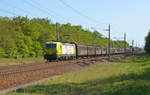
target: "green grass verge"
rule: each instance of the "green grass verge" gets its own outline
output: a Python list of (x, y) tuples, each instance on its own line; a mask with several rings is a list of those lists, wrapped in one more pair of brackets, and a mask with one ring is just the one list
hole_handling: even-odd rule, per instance
[(143, 55), (138, 55), (133, 57), (129, 57), (122, 60), (118, 62), (99, 64), (93, 66), (83, 70), (76, 72), (57, 77), (48, 81), (46, 81), (40, 84), (35, 85), (25, 88), (18, 89), (16, 93), (12, 92), (12, 93), (7, 95), (150, 95), (150, 55), (142, 54)]
[(17, 59), (9, 58), (0, 58), (0, 66), (6, 66), (13, 65), (26, 64), (36, 63), (40, 63), (45, 62), (44, 58), (21, 58)]

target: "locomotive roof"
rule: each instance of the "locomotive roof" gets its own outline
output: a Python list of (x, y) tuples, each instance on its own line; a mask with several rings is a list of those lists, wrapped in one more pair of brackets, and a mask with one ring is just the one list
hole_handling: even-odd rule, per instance
[(72, 42), (68, 42), (58, 41), (49, 41), (51, 42), (46, 42), (46, 44), (54, 43), (58, 43), (69, 44), (76, 44)]

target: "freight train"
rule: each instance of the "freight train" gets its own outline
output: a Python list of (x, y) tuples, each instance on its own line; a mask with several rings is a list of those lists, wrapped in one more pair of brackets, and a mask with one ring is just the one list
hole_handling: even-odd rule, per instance
[[(49, 61), (52, 60), (60, 60), (75, 59), (81, 57), (90, 57), (99, 56), (108, 55), (108, 49), (107, 47), (103, 47), (94, 45), (90, 45), (80, 44), (75, 43), (63, 42), (51, 41), (53, 42), (47, 42), (45, 47), (45, 51), (44, 58)], [(124, 49), (122, 48), (112, 48), (111, 47), (110, 52), (111, 55), (116, 54), (122, 54), (124, 53)], [(126, 49), (126, 53), (131, 52), (131, 50), (130, 49)]]

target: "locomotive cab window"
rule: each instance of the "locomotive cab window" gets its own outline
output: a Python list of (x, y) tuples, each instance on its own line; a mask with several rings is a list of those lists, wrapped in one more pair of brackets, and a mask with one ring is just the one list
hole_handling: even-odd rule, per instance
[(56, 44), (46, 44), (46, 49), (56, 49)]

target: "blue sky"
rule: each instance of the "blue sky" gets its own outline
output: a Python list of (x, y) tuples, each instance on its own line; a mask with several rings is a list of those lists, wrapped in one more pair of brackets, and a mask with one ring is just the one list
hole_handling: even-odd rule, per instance
[[(86, 29), (91, 29), (91, 27), (98, 28), (107, 28), (107, 27), (110, 22), (111, 26), (111, 36), (112, 38), (116, 37), (116, 38), (120, 39), (123, 37), (123, 33), (126, 32), (127, 36), (127, 40), (130, 44), (132, 40), (135, 40), (135, 45), (142, 46), (144, 45), (144, 39), (147, 34), (150, 27), (150, 21), (149, 23), (150, 15), (150, 11), (149, 13), (150, 5), (149, 7), (150, 1), (150, 0), (62, 0), (83, 14), (91, 18), (92, 19), (96, 20), (96, 22), (92, 20), (92, 21), (88, 18), (82, 16), (78, 14), (71, 9), (67, 7), (59, 0), (1, 0), (0, 7), (0, 16), (6, 16), (11, 17), (20, 15), (21, 16), (27, 16), (31, 18), (36, 17), (44, 18), (47, 17), (50, 19), (55, 23), (56, 21), (60, 23), (66, 23), (68, 22), (74, 25), (81, 25)], [(106, 36), (107, 36), (107, 32), (99, 29), (97, 29), (98, 31)]]

